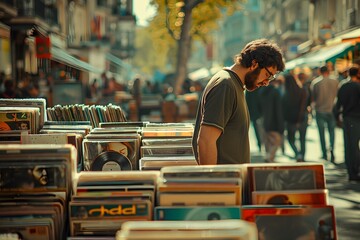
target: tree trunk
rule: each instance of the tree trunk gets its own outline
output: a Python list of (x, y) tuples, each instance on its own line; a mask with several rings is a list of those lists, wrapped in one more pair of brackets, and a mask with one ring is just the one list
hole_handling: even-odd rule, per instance
[(187, 4), (185, 4), (184, 8), (184, 12), (185, 14), (181, 31), (180, 39), (178, 41), (178, 50), (176, 70), (175, 81), (175, 87), (174, 91), (176, 95), (181, 94), (182, 90), (182, 86), (184, 81), (187, 76), (187, 63), (190, 56), (191, 42), (190, 32), (192, 17), (192, 6), (187, 6)]

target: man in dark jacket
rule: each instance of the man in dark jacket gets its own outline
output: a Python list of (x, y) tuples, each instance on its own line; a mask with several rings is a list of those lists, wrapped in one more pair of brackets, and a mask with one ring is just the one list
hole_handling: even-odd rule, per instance
[(345, 154), (345, 161), (350, 181), (360, 181), (360, 112), (360, 71), (358, 66), (355, 66), (349, 69), (350, 81), (342, 85), (339, 90), (337, 96), (337, 101), (334, 108), (334, 115), (338, 122), (341, 121), (340, 116), (342, 116), (343, 121), (342, 125), (343, 129)]

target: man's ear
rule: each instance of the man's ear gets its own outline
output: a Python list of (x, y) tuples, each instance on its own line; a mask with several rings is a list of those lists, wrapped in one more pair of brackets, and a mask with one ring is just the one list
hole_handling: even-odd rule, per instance
[(258, 62), (256, 60), (252, 60), (252, 66), (251, 64), (250, 69), (251, 71), (255, 69), (259, 66)]

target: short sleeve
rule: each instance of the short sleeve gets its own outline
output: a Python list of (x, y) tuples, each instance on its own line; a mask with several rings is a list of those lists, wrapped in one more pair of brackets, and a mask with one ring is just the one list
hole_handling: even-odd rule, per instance
[(231, 117), (233, 112), (235, 101), (235, 88), (225, 81), (222, 82), (215, 86), (209, 92), (205, 98), (204, 110), (203, 119), (203, 124), (210, 125), (220, 128), (223, 131), (227, 123)]

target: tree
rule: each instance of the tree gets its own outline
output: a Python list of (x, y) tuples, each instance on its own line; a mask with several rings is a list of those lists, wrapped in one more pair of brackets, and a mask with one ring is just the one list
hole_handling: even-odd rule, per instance
[(196, 39), (200, 40), (206, 44), (209, 39), (209, 33), (217, 27), (217, 20), (222, 17), (223, 13), (231, 14), (235, 11), (241, 9), (239, 0), (156, 0), (152, 0), (151, 4), (157, 8), (157, 14), (150, 23), (150, 26), (153, 30), (158, 29), (162, 39), (169, 39), (169, 35), (176, 44), (177, 49), (175, 73), (175, 94), (181, 94), (181, 87), (187, 75), (187, 63), (190, 56), (192, 41)]

